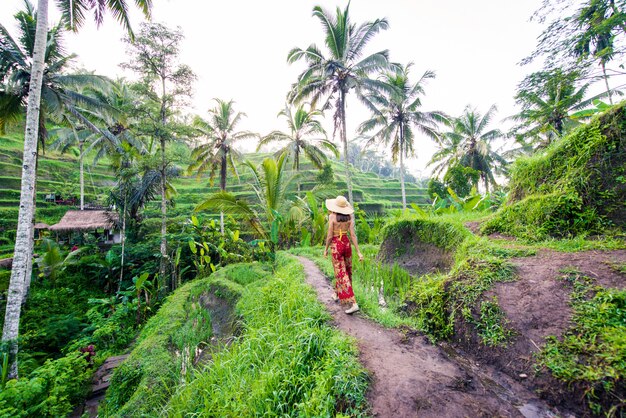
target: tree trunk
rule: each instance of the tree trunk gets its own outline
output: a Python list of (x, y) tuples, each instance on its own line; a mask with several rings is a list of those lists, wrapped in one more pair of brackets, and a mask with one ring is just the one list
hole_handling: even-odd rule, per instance
[(354, 205), (352, 190), (352, 186), (351, 175), (349, 167), (347, 138), (346, 119), (345, 109), (346, 105), (345, 100), (346, 98), (344, 90), (340, 90), (340, 106), (339, 111), (341, 128), (340, 131), (340, 138), (343, 146), (347, 188), (348, 188), (348, 199), (351, 205), (355, 206)]
[(9, 344), (10, 366), (8, 375), (10, 379), (18, 377), (18, 369), (17, 358), (20, 315), (26, 277), (28, 260), (32, 260), (33, 230), (34, 198), (36, 175), (37, 142), (38, 136), (40, 104), (47, 34), (48, 0), (38, 0), (37, 23), (35, 38), (30, 85), (28, 98), (22, 169), (20, 203), (13, 263), (8, 291), (2, 341)]
[(602, 60), (601, 63), (602, 70), (605, 83), (610, 104), (613, 105), (612, 96), (608, 81), (608, 76), (606, 72), (606, 68), (604, 60)]
[(79, 142), (79, 153), (80, 151), (79, 159), (80, 169), (79, 167), (80, 187), (80, 211), (84, 210), (84, 169), (83, 148), (84, 143), (81, 139)]
[[(227, 165), (227, 155), (226, 151), (224, 151), (221, 158), (220, 175), (220, 188), (222, 192), (226, 192), (226, 187)], [(222, 236), (225, 233), (224, 228), (224, 215), (223, 211), (220, 211), (220, 229)]]
[[(28, 296), (31, 284), (33, 263), (34, 243), (34, 228), (36, 213), (36, 182), (35, 180), (33, 192), (32, 227), (33, 228), (30, 237), (30, 244), (29, 244), (31, 251), (27, 253), (28, 259), (26, 263), (26, 271), (25, 276), (24, 291), (22, 297), (22, 306), (26, 303)], [(37, 173), (38, 169), (38, 148), (35, 163), (35, 174)]]
[(167, 219), (166, 182), (166, 171), (167, 165), (165, 147), (166, 147), (165, 126), (167, 122), (166, 101), (166, 81), (164, 77), (161, 80), (162, 85), (161, 104), (160, 115), (163, 128), (163, 132), (160, 132), (161, 162), (161, 238), (160, 251), (161, 255), (160, 270), (160, 283), (161, 287), (164, 287), (166, 280), (166, 264), (168, 259), (167, 248), (167, 240), (166, 236), (167, 232), (167, 227), (166, 223)]
[(120, 272), (120, 276), (118, 284), (118, 288), (117, 292), (119, 293), (121, 291), (121, 287), (123, 279), (124, 268), (125, 254), (125, 247), (126, 225), (126, 217), (127, 195), (127, 190), (124, 190), (124, 204), (122, 210), (122, 220), (121, 243), (121, 255)]
[(167, 217), (166, 182), (166, 166), (165, 143), (165, 138), (162, 136), (160, 140), (161, 144), (161, 159), (162, 157), (161, 166), (161, 236), (160, 251), (161, 255), (160, 268), (160, 282), (163, 286), (166, 282), (166, 264), (168, 256), (167, 253), (167, 240), (166, 236), (167, 232), (167, 223), (166, 225)]
[(402, 201), (402, 205), (403, 211), (407, 209), (406, 202), (405, 180), (404, 178), (404, 132), (403, 127), (404, 126), (400, 125), (400, 179), (401, 187)]
[[(300, 148), (296, 145), (295, 160), (296, 175), (299, 174), (299, 167), (300, 169), (299, 158)], [(300, 197), (301, 195), (301, 183), (299, 179), (297, 179), (297, 196)]]

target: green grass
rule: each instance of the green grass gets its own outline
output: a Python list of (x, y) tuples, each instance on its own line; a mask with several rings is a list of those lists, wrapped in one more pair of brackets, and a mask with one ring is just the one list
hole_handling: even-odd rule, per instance
[(294, 258), (279, 254), (277, 271), (271, 279), (258, 281), (254, 285), (246, 287), (236, 308), (242, 318), (243, 332), (227, 349), (213, 355), (210, 365), (196, 375), (194, 380), (178, 388), (163, 412), (170, 416), (194, 415), (199, 416), (293, 416), (334, 416), (341, 413), (351, 416), (363, 416), (367, 409), (365, 394), (368, 378), (357, 358), (353, 342), (328, 325), (329, 317), (310, 287), (305, 285), (302, 266)]
[[(368, 407), (365, 399), (368, 377), (358, 360), (354, 342), (331, 327), (328, 322), (329, 316), (310, 287), (305, 285), (303, 267), (292, 257), (279, 253), (275, 273), (265, 265), (255, 263), (228, 266), (207, 278), (190, 282), (175, 292), (146, 326), (129, 358), (116, 371), (104, 405), (100, 409), (102, 416), (287, 416), (296, 412), (301, 416), (333, 416), (340, 412), (350, 416), (365, 416)], [(211, 292), (235, 306), (240, 332), (228, 346), (207, 346), (211, 333), (211, 317), (198, 305), (199, 298)], [(199, 358), (194, 357), (197, 347), (210, 351), (210, 355)], [(188, 353), (186, 373), (182, 373), (183, 353)]]
[(546, 368), (557, 378), (573, 386), (580, 388), (590, 408), (594, 413), (609, 416), (621, 416), (626, 410), (623, 398), (626, 374), (626, 339), (626, 290), (606, 288), (595, 285), (594, 280), (574, 270), (564, 271), (563, 279), (573, 288), (570, 304), (574, 312), (572, 320), (573, 325), (561, 338), (549, 337), (546, 344), (537, 357), (537, 368)]
[(223, 278), (229, 273), (226, 268), (220, 273), (205, 279), (196, 280), (186, 284), (170, 296), (155, 316), (150, 319), (142, 331), (135, 347), (128, 358), (115, 372), (112, 378), (111, 388), (107, 392), (106, 402), (101, 403), (101, 413), (106, 416), (155, 415), (168, 400), (177, 384), (193, 378), (193, 363), (197, 359), (198, 349), (205, 349), (212, 335), (211, 319), (210, 314), (198, 301), (202, 294), (214, 294), (235, 301), (242, 292), (241, 286)]

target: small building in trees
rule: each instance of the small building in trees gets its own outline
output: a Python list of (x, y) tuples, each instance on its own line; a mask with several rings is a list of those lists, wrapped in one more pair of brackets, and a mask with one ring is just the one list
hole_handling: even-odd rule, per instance
[(40, 240), (44, 237), (42, 231), (47, 230), (49, 229), (49, 225), (45, 223), (39, 222), (34, 224), (34, 234), (35, 240)]
[(105, 244), (116, 244), (121, 242), (121, 234), (118, 225), (118, 213), (105, 210), (69, 210), (58, 223), (49, 227), (49, 230), (55, 232), (58, 240), (63, 237), (70, 239), (73, 233), (88, 233), (93, 235), (98, 243)]

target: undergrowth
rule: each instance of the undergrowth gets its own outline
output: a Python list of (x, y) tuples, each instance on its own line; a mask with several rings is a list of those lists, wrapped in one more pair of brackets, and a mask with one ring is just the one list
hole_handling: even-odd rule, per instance
[(582, 234), (605, 234), (609, 228), (624, 232), (626, 224), (626, 105), (622, 104), (595, 118), (589, 123), (573, 131), (543, 152), (539, 152), (532, 156), (517, 159), (511, 169), (509, 203), (482, 226), (482, 233), (500, 232), (535, 241), (553, 237), (572, 237)]
[(626, 413), (626, 400), (623, 395), (626, 391), (626, 355), (626, 290), (598, 287), (594, 280), (574, 270), (567, 270), (562, 278), (572, 287), (570, 304), (573, 310), (572, 326), (561, 338), (549, 337), (545, 345), (537, 357), (537, 365), (539, 369), (545, 367), (557, 378), (567, 383), (581, 388), (590, 409), (596, 414), (602, 414), (609, 417), (619, 417)]
[(212, 335), (211, 318), (209, 312), (198, 302), (201, 295), (210, 293), (227, 300), (236, 300), (241, 292), (241, 286), (224, 278), (237, 265), (233, 265), (208, 278), (196, 280), (186, 284), (170, 296), (155, 316), (149, 320), (139, 337), (137, 344), (127, 359), (114, 372), (105, 402), (101, 403), (100, 414), (107, 416), (156, 415), (169, 398), (176, 385), (193, 377), (193, 365), (198, 361), (201, 350), (205, 349)]
[(177, 390), (166, 407), (165, 414), (172, 416), (192, 415), (197, 416), (334, 416), (338, 414), (361, 416), (366, 413), (365, 391), (367, 387), (367, 375), (357, 359), (354, 342), (328, 325), (329, 315), (318, 301), (312, 289), (304, 284), (303, 267), (293, 258), (280, 253), (277, 258), (277, 268), (274, 276), (245, 288), (237, 305), (237, 312), (241, 315), (243, 331), (228, 348), (214, 355), (204, 370), (196, 374), (194, 379)]

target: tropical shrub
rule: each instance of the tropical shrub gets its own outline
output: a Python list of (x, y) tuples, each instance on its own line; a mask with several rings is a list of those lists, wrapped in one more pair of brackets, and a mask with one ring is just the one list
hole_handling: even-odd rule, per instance
[(92, 375), (92, 371), (84, 354), (74, 352), (56, 360), (49, 360), (42, 366), (33, 371), (29, 377), (8, 381), (0, 394), (0, 416), (11, 417), (51, 417), (68, 416), (79, 401), (83, 399), (90, 387), (88, 383)]

